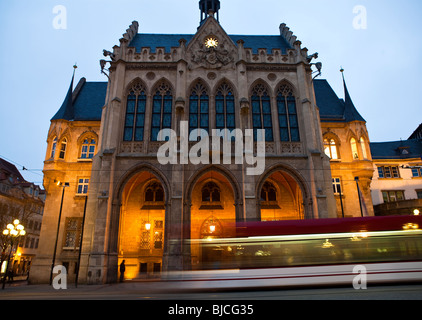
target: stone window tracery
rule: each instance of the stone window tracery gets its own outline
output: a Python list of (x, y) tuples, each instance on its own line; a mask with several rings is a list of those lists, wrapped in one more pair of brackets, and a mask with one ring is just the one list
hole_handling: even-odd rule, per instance
[(271, 105), (271, 100), (266, 87), (262, 84), (257, 84), (252, 90), (252, 95), (251, 99), (252, 103), (252, 118), (254, 133), (254, 140), (257, 141), (257, 129), (265, 129), (265, 141), (273, 141), (273, 130), (272, 126)]
[(296, 104), (296, 100), (292, 89), (288, 84), (284, 84), (279, 87), (277, 94), (277, 103), (278, 115), (280, 134), (280, 140), (284, 142), (296, 142), (300, 141), (299, 127), (298, 120)]
[(144, 141), (144, 136), (145, 114), (147, 97), (145, 88), (140, 82), (136, 82), (129, 91), (129, 94), (127, 98), (127, 106), (125, 119), (124, 136), (124, 141)]
[(203, 129), (209, 132), (209, 95), (207, 90), (205, 86), (199, 81), (193, 88), (190, 95), (189, 110), (189, 134), (195, 129)]
[(226, 83), (219, 86), (216, 96), (215, 100), (216, 118), (216, 128), (221, 130), (226, 128), (231, 131), (235, 129), (235, 100), (232, 88)]
[(172, 91), (170, 87), (166, 82), (162, 82), (157, 88), (154, 95), (153, 100), (152, 112), (151, 127), (151, 141), (157, 141), (160, 130), (165, 129), (171, 129), (172, 119), (173, 98)]

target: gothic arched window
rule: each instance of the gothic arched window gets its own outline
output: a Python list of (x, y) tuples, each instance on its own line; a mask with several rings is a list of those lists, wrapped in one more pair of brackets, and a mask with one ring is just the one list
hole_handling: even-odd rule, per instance
[(124, 141), (143, 141), (144, 137), (145, 112), (146, 108), (146, 91), (144, 86), (138, 82), (134, 84), (130, 90), (127, 99), (127, 106), (125, 119), (124, 136)]
[(61, 143), (60, 148), (59, 159), (62, 159), (62, 161), (65, 157), (66, 150), (67, 144), (67, 140), (68, 139), (64, 138)]
[(296, 100), (293, 94), (293, 91), (291, 87), (285, 84), (284, 84), (279, 87), (277, 95), (277, 102), (278, 116), (280, 132), (280, 140), (286, 142), (290, 141), (292, 142), (296, 142), (300, 141), (299, 129), (297, 113), (296, 104)]
[(145, 202), (163, 202), (164, 200), (164, 191), (162, 187), (159, 183), (154, 181), (155, 182), (150, 183), (145, 190)]
[(189, 109), (189, 134), (195, 129), (203, 129), (209, 132), (209, 96), (206, 87), (199, 81), (194, 87), (191, 92), (190, 96)]
[(224, 129), (226, 128), (231, 131), (235, 129), (235, 101), (232, 89), (227, 83), (224, 83), (218, 88), (215, 100), (216, 118), (216, 129)]
[(202, 202), (220, 202), (220, 190), (218, 186), (213, 182), (208, 182), (202, 189)]
[(273, 141), (272, 117), (271, 114), (271, 102), (269, 94), (267, 89), (263, 84), (258, 84), (253, 88), (252, 93), (251, 102), (252, 100), (252, 117), (254, 133), (254, 140), (257, 141), (257, 129), (265, 129), (265, 141)]
[(51, 149), (51, 158), (54, 159), (57, 146), (57, 137), (54, 137)]
[(359, 159), (359, 157), (357, 147), (357, 143), (355, 138), (351, 138), (350, 142), (351, 146), (352, 154), (353, 159), (355, 160)]
[(324, 139), (324, 151), (327, 156), (331, 158), (329, 159), (339, 159), (338, 148), (335, 140), (333, 139), (328, 138)]
[(277, 194), (276, 189), (272, 183), (267, 181), (266, 181), (263, 186), (261, 190), (261, 201), (265, 203), (274, 202), (278, 201), (277, 200)]
[(172, 120), (172, 110), (173, 100), (172, 91), (168, 84), (162, 82), (155, 91), (155, 94), (153, 98), (152, 114), (151, 127), (151, 141), (157, 141), (159, 131), (163, 129), (170, 129)]
[(362, 137), (361, 136), (360, 141), (362, 152), (362, 154), (364, 159), (368, 159), (368, 157), (366, 147), (365, 139)]

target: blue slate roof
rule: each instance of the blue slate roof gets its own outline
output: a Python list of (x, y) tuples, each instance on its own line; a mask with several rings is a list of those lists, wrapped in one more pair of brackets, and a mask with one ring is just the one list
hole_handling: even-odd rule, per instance
[(399, 159), (422, 158), (422, 140), (418, 139), (413, 139), (409, 140), (405, 140), (386, 142), (374, 142), (370, 143), (371, 154), (373, 159), (379, 159), (377, 160), (388, 159)]
[[(69, 91), (66, 96), (63, 105), (51, 120), (86, 121), (100, 121), (102, 109), (105, 103), (107, 87), (107, 82), (81, 82), (78, 86), (82, 83), (81, 89), (73, 92), (72, 104), (69, 104)], [(317, 104), (319, 108), (321, 121), (333, 121), (346, 122), (356, 120), (365, 121), (358, 113), (350, 112), (346, 115), (347, 110), (345, 101), (339, 98), (326, 80), (314, 80), (314, 86)]]
[[(185, 39), (188, 45), (194, 36), (195, 35), (191, 34), (136, 34), (128, 47), (135, 47), (137, 52), (141, 52), (142, 48), (150, 48), (151, 52), (155, 53), (157, 48), (165, 48), (165, 53), (170, 53), (172, 47), (179, 47), (179, 39)], [(287, 49), (291, 48), (290, 44), (280, 35), (275, 36), (247, 35), (228, 35), (236, 45), (238, 40), (244, 40), (244, 47), (252, 49), (254, 54), (258, 54), (258, 49), (267, 48), (267, 52), (271, 53), (272, 49), (281, 49), (283, 54), (287, 54)]]
[(352, 101), (348, 92), (345, 82), (344, 81), (345, 96), (345, 100), (339, 98), (330, 85), (325, 79), (315, 79), (314, 82), (314, 87), (317, 106), (319, 107), (321, 122), (342, 122), (361, 121), (366, 122), (364, 118), (359, 114)]
[(73, 79), (68, 93), (61, 107), (51, 120), (85, 121), (101, 121), (102, 106), (103, 108), (105, 101), (108, 82), (85, 82), (83, 77), (80, 82), (81, 88), (72, 92)]

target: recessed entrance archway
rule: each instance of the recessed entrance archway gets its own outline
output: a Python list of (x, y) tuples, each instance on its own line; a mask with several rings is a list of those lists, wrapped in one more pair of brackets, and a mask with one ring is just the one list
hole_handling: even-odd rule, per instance
[(304, 195), (304, 187), (300, 180), (295, 175), (288, 171), (283, 169), (274, 169), (267, 174), (261, 182), (258, 189), (259, 215), (261, 221), (297, 220), (301, 220), (306, 218), (305, 206), (304, 206), (306, 195)]
[(210, 257), (205, 257), (200, 246), (196, 240), (223, 238), (235, 236), (236, 228), (236, 222), (240, 217), (239, 202), (238, 198), (239, 192), (234, 178), (220, 168), (214, 166), (206, 169), (197, 174), (190, 184), (187, 190), (188, 202), (184, 218), (185, 227), (190, 229), (186, 231), (185, 239), (190, 239), (189, 253), (191, 268), (196, 269), (202, 266), (202, 262)]
[(165, 239), (165, 231), (166, 193), (163, 185), (159, 178), (153, 172), (145, 170), (137, 173), (127, 180), (121, 193), (121, 202), (119, 228), (118, 253), (118, 265), (125, 259), (126, 270), (124, 275), (126, 279), (159, 277), (162, 269)]

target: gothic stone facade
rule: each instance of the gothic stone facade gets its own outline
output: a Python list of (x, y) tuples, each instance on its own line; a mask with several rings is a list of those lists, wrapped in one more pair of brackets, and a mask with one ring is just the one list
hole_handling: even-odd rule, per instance
[[(124, 259), (126, 263), (126, 278), (158, 275), (160, 271), (195, 269), (201, 259), (200, 247), (186, 244), (189, 239), (232, 236), (235, 221), (294, 220), (340, 217), (334, 199), (330, 162), (325, 152), (319, 110), (316, 99), (310, 59), (307, 51), (285, 25), (280, 25), (280, 36), (229, 36), (211, 13), (202, 23), (195, 35), (151, 35), (138, 33), (138, 23), (134, 21), (113, 51), (107, 53), (111, 58), (108, 84), (80, 82), (73, 93), (73, 99), (62, 108), (70, 108), (74, 116), (58, 116), (53, 118), (49, 134), (44, 186), (48, 192), (39, 253), (30, 280), (34, 283), (47, 282), (50, 275), (62, 190), (53, 181), (67, 181), (71, 187), (66, 188), (58, 239), (56, 264), (65, 263), (70, 277), (77, 266), (82, 217), (85, 211), (79, 280), (86, 284), (117, 282), (119, 263)], [(178, 163), (161, 165), (157, 158), (157, 151), (166, 142), (156, 141), (156, 134), (160, 129), (171, 128), (180, 136), (182, 120), (188, 123), (189, 131), (196, 128), (208, 131), (217, 128), (242, 129), (266, 129), (265, 154), (265, 169), (261, 175), (247, 175), (248, 164), (236, 164), (234, 153), (228, 163), (182, 163), (183, 154), (178, 153)], [(324, 130), (331, 135), (349, 125), (326, 125)], [(364, 120), (351, 123), (367, 139)], [(105, 101), (98, 108), (96, 117), (91, 114), (96, 99), (102, 96)], [(67, 142), (65, 159), (58, 154), (64, 138)], [(84, 183), (89, 180), (89, 195), (86, 199)], [(194, 150), (197, 142), (189, 141), (189, 150)], [(202, 156), (212, 158), (215, 154), (202, 151)], [(53, 156), (51, 149), (55, 142), (57, 150)], [(349, 215), (360, 216), (359, 212), (350, 211)], [(95, 148), (95, 155), (89, 155), (90, 148)]]

